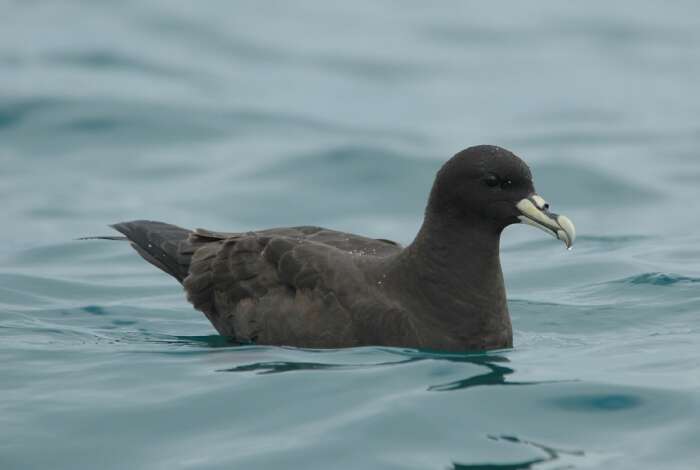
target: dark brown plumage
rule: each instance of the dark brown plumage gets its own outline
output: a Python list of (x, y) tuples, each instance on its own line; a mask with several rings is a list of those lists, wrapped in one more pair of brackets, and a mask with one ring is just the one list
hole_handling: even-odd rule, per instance
[[(545, 219), (538, 223), (556, 236), (559, 228), (568, 234), (567, 244), (573, 241), (573, 225), (562, 228), (561, 217), (550, 213), (535, 193), (529, 169), (517, 156), (497, 146), (480, 146), (461, 151), (441, 168), (431, 192), (423, 225), (415, 240), (406, 248), (392, 242), (314, 227), (281, 228), (242, 233), (224, 233), (199, 229), (192, 231), (160, 222), (136, 221), (113, 225), (145, 259), (181, 282), (191, 303), (205, 314), (219, 333), (247, 343), (326, 348), (372, 345), (398, 346), (458, 351), (512, 347), (512, 333), (499, 257), (499, 235), (507, 225), (521, 221), (525, 214), (540, 216), (529, 209), (533, 204)], [(524, 200), (530, 201), (527, 211), (523, 212)]]

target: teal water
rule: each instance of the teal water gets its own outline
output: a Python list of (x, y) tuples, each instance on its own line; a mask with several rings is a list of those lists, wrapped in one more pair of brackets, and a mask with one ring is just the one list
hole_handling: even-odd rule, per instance
[[(467, 2), (369, 1), (345, 2), (25, 1), (4, 1), (0, 22), (0, 469), (317, 469), (698, 469), (700, 453), (700, 223), (697, 206), (700, 175), (700, 8), (699, 2)], [(511, 227), (504, 234), (502, 256), (517, 344), (513, 349), (469, 356), (381, 347), (323, 351), (229, 345), (187, 301), (177, 284), (120, 243), (73, 241), (77, 236), (109, 234), (108, 223), (139, 218), (231, 231), (310, 223), (408, 243), (416, 231), (435, 169), (455, 151), (482, 142), (510, 148), (531, 163), (538, 191), (560, 212), (574, 219), (581, 237), (572, 251), (530, 227)]]

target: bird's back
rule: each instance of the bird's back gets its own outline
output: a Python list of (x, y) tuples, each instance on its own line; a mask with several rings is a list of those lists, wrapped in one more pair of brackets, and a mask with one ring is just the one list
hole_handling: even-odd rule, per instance
[(357, 339), (356, 303), (367, 296), (360, 292), (367, 284), (364, 271), (357, 268), (358, 260), (387, 257), (400, 252), (403, 248), (396, 243), (310, 226), (272, 229), (239, 233), (219, 232), (200, 229), (192, 231), (164, 223), (147, 221), (134, 221), (114, 225), (147, 261), (179, 280), (183, 285), (192, 304), (206, 315), (220, 333), (247, 342), (315, 347), (350, 346), (365, 342)]

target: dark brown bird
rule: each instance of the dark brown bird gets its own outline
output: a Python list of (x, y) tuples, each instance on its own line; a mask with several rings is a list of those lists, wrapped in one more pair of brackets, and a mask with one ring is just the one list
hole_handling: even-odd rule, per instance
[(475, 146), (458, 153), (440, 168), (431, 191), (421, 229), (411, 244), (405, 248), (394, 242), (309, 226), (234, 233), (198, 229), (193, 231), (160, 222), (146, 221), (123, 222), (113, 225), (143, 258), (181, 282), (193, 307), (203, 312), (220, 334), (234, 338), (237, 342), (315, 348), (331, 348), (378, 345), (461, 351), (512, 347), (512, 332), (499, 256), (500, 236), (504, 228), (513, 223), (526, 223), (542, 229), (571, 246), (576, 235), (570, 219), (549, 212), (549, 205), (536, 193), (528, 166), (510, 151), (494, 146)]

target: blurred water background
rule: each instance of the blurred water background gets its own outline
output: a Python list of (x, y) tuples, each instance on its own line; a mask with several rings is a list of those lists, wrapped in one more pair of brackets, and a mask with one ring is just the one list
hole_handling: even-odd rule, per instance
[[(485, 2), (359, 1), (135, 1), (0, 0), (0, 469), (323, 469), (697, 469), (700, 455), (700, 220), (697, 203), (700, 192), (700, 3), (692, 1)], [(515, 349), (476, 355), (451, 355), (387, 348), (314, 351), (269, 347), (231, 347), (187, 301), (176, 282), (143, 261), (123, 243), (73, 241), (77, 236), (109, 234), (108, 223), (140, 218), (229, 231), (310, 223), (408, 243), (416, 231), (435, 169), (457, 150), (482, 142), (506, 146), (531, 163), (539, 193), (575, 221), (581, 237), (573, 252), (529, 227), (511, 227), (504, 234), (502, 256), (515, 332)]]

